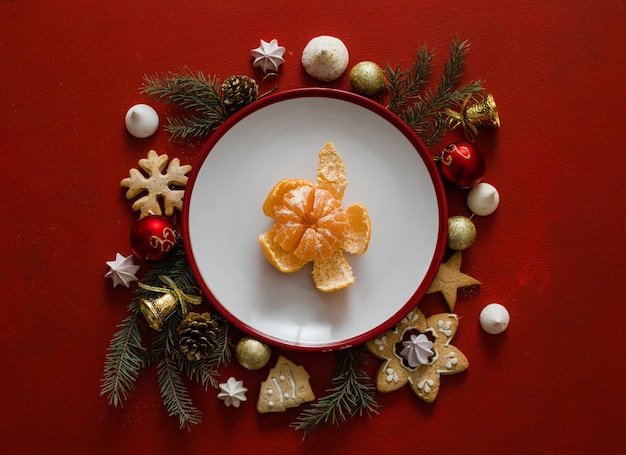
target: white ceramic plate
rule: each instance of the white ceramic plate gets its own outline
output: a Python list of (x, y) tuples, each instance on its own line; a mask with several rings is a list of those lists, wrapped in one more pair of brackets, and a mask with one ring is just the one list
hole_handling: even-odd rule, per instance
[[(234, 115), (211, 136), (194, 167), (186, 190), (183, 214), (183, 238), (192, 269), (202, 289), (217, 309), (233, 324), (248, 334), (280, 347), (303, 350), (331, 350), (361, 343), (394, 325), (425, 293), (436, 272), (445, 248), (447, 212), (442, 183), (431, 156), (414, 133), (394, 115), (375, 102), (344, 91), (320, 89), (301, 89), (279, 93), (263, 98)], [(267, 262), (256, 239), (273, 224), (273, 220), (262, 213), (262, 205), (271, 188), (283, 178), (305, 178), (315, 182), (319, 151), (331, 140), (343, 158), (349, 183), (343, 199), (344, 207), (359, 201), (367, 208), (371, 219), (372, 233), (368, 251), (362, 256), (346, 255), (357, 277), (354, 285), (333, 293), (318, 293), (312, 281), (310, 264), (294, 274), (282, 274)]]

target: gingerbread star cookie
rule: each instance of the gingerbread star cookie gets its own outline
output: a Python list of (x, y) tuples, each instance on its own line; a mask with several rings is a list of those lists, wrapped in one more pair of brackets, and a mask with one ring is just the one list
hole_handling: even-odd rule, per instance
[(423, 401), (431, 403), (436, 399), (440, 388), (440, 376), (459, 373), (467, 369), (469, 364), (464, 354), (450, 343), (458, 327), (458, 319), (456, 315), (447, 313), (437, 314), (426, 318), (416, 307), (392, 329), (367, 342), (366, 346), (373, 355), (383, 360), (376, 377), (376, 387), (379, 392), (386, 393), (400, 389), (408, 383), (413, 392)]
[(440, 292), (450, 311), (454, 311), (457, 299), (457, 292), (458, 288), (462, 288), (476, 286), (482, 283), (470, 276), (465, 274), (460, 271), (462, 256), (460, 251), (456, 251), (446, 262), (441, 264), (434, 279), (426, 293), (428, 294)]

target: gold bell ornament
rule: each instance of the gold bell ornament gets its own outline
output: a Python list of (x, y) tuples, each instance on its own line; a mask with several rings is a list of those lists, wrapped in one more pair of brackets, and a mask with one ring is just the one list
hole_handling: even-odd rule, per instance
[(483, 100), (467, 107), (470, 97), (466, 98), (459, 113), (450, 109), (446, 109), (446, 114), (451, 117), (449, 123), (450, 126), (453, 130), (459, 126), (463, 126), (466, 137), (472, 143), (478, 133), (477, 128), (485, 126), (490, 127), (500, 127), (500, 121), (496, 104), (492, 94), (488, 94)]
[(163, 293), (159, 297), (150, 299), (142, 298), (139, 302), (139, 307), (146, 320), (151, 328), (158, 331), (162, 328), (164, 323), (174, 312), (179, 304), (182, 310), (183, 316), (187, 314), (187, 304), (196, 305), (202, 303), (202, 297), (198, 295), (191, 295), (185, 294), (168, 276), (161, 276), (158, 278), (169, 286), (165, 287), (157, 287), (139, 283), (140, 288), (151, 291)]
[(161, 329), (165, 321), (175, 310), (178, 304), (178, 301), (174, 295), (170, 293), (166, 293), (155, 299), (140, 299), (139, 307), (150, 327), (157, 331)]

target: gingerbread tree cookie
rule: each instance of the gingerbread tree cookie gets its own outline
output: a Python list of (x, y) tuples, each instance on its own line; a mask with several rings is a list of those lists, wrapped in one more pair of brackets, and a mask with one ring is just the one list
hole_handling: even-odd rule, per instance
[(313, 401), (315, 397), (309, 383), (309, 375), (302, 366), (298, 366), (284, 357), (280, 356), (274, 368), (271, 369), (266, 380), (261, 385), (257, 407), (258, 413), (282, 412), (289, 408), (298, 407), (301, 403)]
[(180, 166), (180, 161), (176, 158), (170, 162), (165, 173), (163, 171), (168, 163), (169, 157), (165, 154), (159, 156), (155, 150), (149, 150), (147, 158), (139, 160), (139, 167), (149, 175), (147, 177), (137, 169), (130, 169), (129, 176), (121, 181), (121, 186), (128, 188), (126, 198), (130, 200), (142, 193), (147, 193), (133, 203), (132, 209), (141, 212), (140, 219), (150, 214), (157, 215), (163, 215), (159, 200), (163, 200), (164, 211), (165, 215), (170, 216), (174, 213), (174, 209), (181, 211), (185, 187), (188, 180), (187, 174), (193, 168), (189, 165)]
[(416, 307), (394, 328), (367, 342), (366, 346), (372, 354), (383, 361), (377, 373), (376, 387), (379, 392), (392, 392), (399, 389), (409, 383), (412, 390), (419, 398), (428, 403), (432, 403), (438, 395), (440, 384), (440, 375), (449, 375), (461, 372), (468, 368), (468, 361), (464, 354), (450, 343), (456, 332), (459, 320), (455, 314), (441, 313), (426, 318)]

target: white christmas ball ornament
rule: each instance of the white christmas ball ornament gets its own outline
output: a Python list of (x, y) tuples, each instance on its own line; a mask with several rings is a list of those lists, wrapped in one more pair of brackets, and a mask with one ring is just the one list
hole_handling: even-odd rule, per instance
[(338, 79), (345, 71), (348, 65), (349, 59), (348, 49), (340, 39), (331, 36), (323, 35), (310, 40), (304, 49), (302, 55), (302, 64), (306, 72), (312, 77), (320, 81), (329, 82)]
[(503, 305), (496, 303), (491, 303), (482, 310), (479, 317), (481, 326), (484, 331), (490, 334), (499, 334), (505, 331), (509, 325), (510, 317), (509, 313)]
[(481, 216), (486, 216), (492, 214), (498, 207), (500, 199), (499, 194), (495, 187), (487, 183), (481, 182), (472, 187), (468, 193), (467, 200), (467, 204), (472, 213)]
[(144, 104), (136, 104), (130, 108), (127, 112), (125, 119), (126, 128), (131, 135), (137, 138), (145, 138), (150, 136), (155, 133), (159, 125), (159, 117), (156, 111), (151, 106)]

